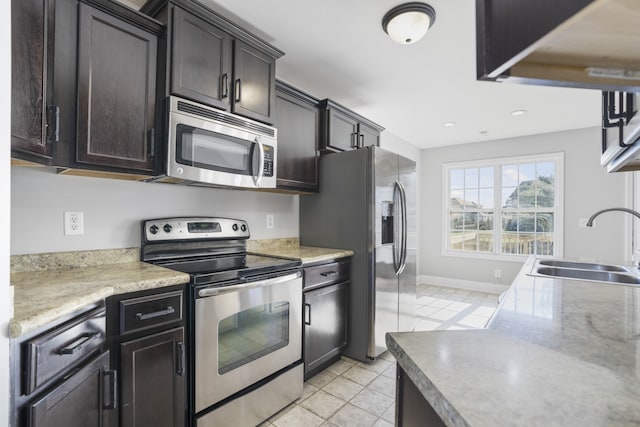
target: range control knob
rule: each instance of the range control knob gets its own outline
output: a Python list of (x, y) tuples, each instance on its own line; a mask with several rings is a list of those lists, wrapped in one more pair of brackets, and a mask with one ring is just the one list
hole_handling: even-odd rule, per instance
[(244, 223), (241, 227), (241, 231), (244, 232), (247, 230), (247, 227)]
[(163, 227), (163, 230), (167, 233), (171, 232), (172, 228), (173, 227), (169, 224), (165, 224)]
[(239, 230), (238, 229), (238, 225), (234, 223), (232, 226), (232, 230), (235, 231)]
[(150, 233), (154, 235), (158, 233), (159, 227), (156, 225), (152, 225), (149, 229)]

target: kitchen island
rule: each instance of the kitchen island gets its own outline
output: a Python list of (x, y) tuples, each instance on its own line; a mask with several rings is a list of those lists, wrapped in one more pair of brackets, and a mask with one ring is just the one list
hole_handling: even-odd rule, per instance
[[(400, 377), (399, 412), (408, 411), (407, 421), (411, 419), (411, 412), (432, 414), (447, 426), (520, 425), (563, 426), (640, 425), (640, 287), (636, 287), (529, 275), (536, 259), (532, 258), (526, 262), (486, 328), (482, 330), (467, 330), (393, 333), (387, 335), (388, 348), (398, 361)], [(403, 380), (418, 396), (403, 400)]]

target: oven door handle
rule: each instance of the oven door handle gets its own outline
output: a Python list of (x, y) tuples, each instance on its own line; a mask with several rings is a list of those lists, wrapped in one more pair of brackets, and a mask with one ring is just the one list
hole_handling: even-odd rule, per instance
[(199, 290), (197, 295), (200, 297), (207, 297), (216, 296), (228, 293), (254, 288), (270, 286), (287, 282), (301, 277), (302, 273), (298, 271), (298, 272), (275, 278), (253, 282), (221, 287), (207, 288)]

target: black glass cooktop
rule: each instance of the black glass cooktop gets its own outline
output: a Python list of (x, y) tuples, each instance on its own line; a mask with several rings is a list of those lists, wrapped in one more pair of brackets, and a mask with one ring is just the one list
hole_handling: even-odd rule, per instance
[(211, 284), (224, 281), (249, 279), (253, 277), (300, 267), (302, 261), (275, 257), (247, 254), (243, 254), (169, 260), (154, 263), (160, 266), (187, 273), (191, 275), (191, 283), (196, 285), (203, 284)]

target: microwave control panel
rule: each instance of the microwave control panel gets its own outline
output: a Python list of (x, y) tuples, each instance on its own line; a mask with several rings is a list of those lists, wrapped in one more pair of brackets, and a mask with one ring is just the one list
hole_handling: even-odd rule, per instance
[(263, 175), (269, 177), (274, 176), (274, 160), (273, 151), (274, 153), (273, 147), (268, 145), (264, 145), (264, 156), (263, 169), (264, 167)]

